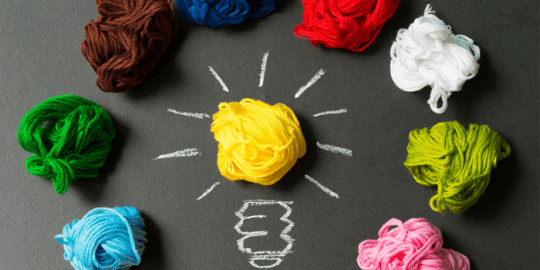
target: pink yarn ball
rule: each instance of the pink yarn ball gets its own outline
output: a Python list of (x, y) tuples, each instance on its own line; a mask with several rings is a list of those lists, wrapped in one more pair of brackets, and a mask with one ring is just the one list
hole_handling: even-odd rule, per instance
[[(411, 219), (403, 223), (399, 219), (392, 218), (382, 226), (378, 234), (380, 239), (374, 240), (366, 240), (359, 244), (359, 255), (357, 261), (361, 269), (368, 270), (470, 270), (470, 264), (468, 258), (461, 253), (448, 249), (442, 248), (443, 242), (441, 230), (429, 223), (426, 219), (418, 218)], [(397, 228), (389, 229), (393, 226)]]

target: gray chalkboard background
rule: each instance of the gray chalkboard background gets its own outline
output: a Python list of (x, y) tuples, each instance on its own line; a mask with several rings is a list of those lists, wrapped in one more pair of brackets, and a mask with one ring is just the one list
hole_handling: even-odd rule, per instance
[[(53, 239), (64, 226), (96, 207), (134, 206), (141, 211), (147, 225), (148, 243), (140, 269), (257, 269), (249, 264), (249, 256), (238, 249), (237, 242), (242, 236), (233, 228), (241, 220), (235, 214), (247, 200), (273, 200), (291, 202), (289, 219), (295, 224), (289, 234), (295, 241), (290, 253), (276, 269), (358, 269), (356, 261), (358, 244), (365, 239), (376, 239), (379, 228), (390, 218), (405, 220), (423, 216), (443, 231), (444, 246), (466, 254), (475, 270), (508, 269), (540, 269), (539, 218), (539, 89), (539, 2), (535, 1), (477, 0), (403, 0), (392, 19), (387, 22), (376, 41), (364, 52), (358, 53), (312, 46), (292, 34), (292, 28), (302, 22), (303, 7), (300, 0), (282, 0), (270, 16), (233, 26), (214, 29), (189, 23), (177, 13), (179, 32), (174, 42), (145, 82), (136, 89), (120, 94), (105, 94), (95, 87), (96, 75), (80, 52), (84, 26), (98, 15), (94, 1), (50, 0), (3, 0), (0, 6), (0, 139), (0, 269), (72, 269), (63, 258), (63, 247)], [(17, 129), (23, 114), (47, 98), (64, 94), (75, 94), (100, 104), (110, 115), (118, 132), (106, 164), (97, 179), (78, 179), (63, 196), (56, 194), (49, 179), (32, 176), (25, 171), (24, 162), (29, 155), (17, 143)], [(493, 171), (490, 184), (478, 203), (461, 215), (435, 213), (427, 204), (437, 190), (418, 185), (404, 165), (409, 131), (456, 119), (466, 127), (471, 123), (486, 124), (503, 136), (512, 147), (512, 154)], [(244, 98), (259, 99), (272, 104), (283, 103), (292, 108), (299, 118), (307, 143), (307, 153), (281, 181), (270, 187), (227, 180), (221, 176), (216, 165), (217, 143), (210, 132), (211, 118), (200, 119), (172, 114), (167, 109), (213, 115), (221, 101), (238, 101)], [(389, 50), (399, 28), (407, 28), (423, 11), (430, 2), (438, 16), (451, 26), (454, 33), (470, 36), (481, 49), (480, 70), (477, 77), (465, 83), (462, 91), (451, 96), (448, 110), (442, 115), (434, 114), (426, 103), (430, 90), (408, 93), (399, 90), (391, 80)], [(279, 220), (286, 210), (278, 205), (248, 207), (246, 215), (267, 214), (266, 219), (244, 221), (244, 231), (268, 230), (269, 236), (247, 239), (245, 245), (255, 250), (282, 250), (287, 244), (278, 237), (287, 224)], [(196, 147), (201, 154), (191, 157), (154, 160), (158, 155)], [(352, 149), (352, 157), (320, 150), (316, 142)], [(297, 99), (293, 95), (322, 68), (327, 72)], [(339, 195), (339, 199), (330, 196), (305, 178), (306, 173)], [(264, 86), (258, 87), (262, 56), (269, 52)], [(227, 94), (209, 71), (210, 65), (230, 88)], [(344, 108), (349, 112), (344, 114), (313, 117), (316, 113)], [(196, 200), (216, 182), (221, 182), (204, 198)]]

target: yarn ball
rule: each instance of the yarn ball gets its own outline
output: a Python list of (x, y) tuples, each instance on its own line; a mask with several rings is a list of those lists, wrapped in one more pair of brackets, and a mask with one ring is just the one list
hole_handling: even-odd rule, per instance
[(194, 23), (215, 27), (238, 24), (249, 18), (259, 18), (267, 15), (272, 12), (279, 1), (277, 0), (176, 0), (177, 6), (180, 12), (190, 21)]
[[(423, 16), (418, 18), (406, 29), (399, 29), (396, 40), (391, 47), (391, 76), (396, 85), (401, 89), (408, 92), (417, 91), (429, 85), (432, 89), (428, 103), (433, 111), (439, 114), (444, 112), (447, 107), (447, 100), (453, 92), (460, 91), (465, 81), (476, 76), (479, 68), (480, 50), (478, 46), (473, 44), (473, 40), (463, 35), (453, 35), (450, 27), (434, 15), (430, 5), (427, 5)], [(442, 105), (438, 107), (438, 101), (442, 99)]]
[(210, 128), (219, 144), (219, 149), (217, 161), (218, 167), (222, 175), (230, 180), (243, 180), (264, 185), (271, 185), (280, 180), (305, 153), (306, 149), (306, 143), (300, 125), (294, 112), (284, 104), (270, 105), (264, 102), (251, 99), (244, 99), (239, 102), (219, 103), (219, 111), (213, 115), (213, 122)]
[(310, 40), (311, 44), (314, 46), (321, 44), (329, 48), (345, 48), (352, 51), (362, 51), (368, 47), (375, 39), (378, 35), (386, 21), (392, 17), (401, 0), (302, 0), (304, 6), (303, 17), (303, 23), (294, 28), (293, 32), (297, 37)]
[(70, 184), (78, 178), (98, 176), (98, 169), (104, 165), (112, 141), (115, 136), (115, 130), (110, 117), (100, 106), (95, 103), (74, 95), (62, 95), (47, 99), (26, 113), (22, 119), (18, 131), (18, 142), (24, 150), (36, 154), (27, 158), (25, 165), (27, 171), (31, 174), (52, 179), (54, 188), (57, 193), (62, 194), (66, 192)]
[(438, 186), (438, 193), (431, 198), (430, 205), (433, 210), (445, 214), (446, 207), (456, 214), (461, 214), (476, 202), (484, 192), (489, 182), (492, 168), (497, 167), (497, 162), (507, 157), (511, 152), (510, 146), (497, 132), (493, 131), (486, 125), (470, 124), (468, 131), (456, 121), (438, 123), (430, 129), (426, 128), (411, 131), (409, 135), (410, 142), (407, 147), (408, 155), (404, 164), (410, 171), (417, 182), (428, 187)]
[(85, 26), (84, 30), (86, 38), (81, 44), (81, 52), (90, 64), (97, 75), (96, 85), (104, 92), (121, 92), (132, 89), (141, 83), (159, 60), (175, 36), (177, 25), (174, 14), (171, 0), (95, 0), (99, 14), (98, 18)]
[(127, 206), (123, 207), (107, 208), (96, 208), (87, 213), (81, 220), (76, 220), (64, 226), (62, 234), (55, 236), (55, 240), (64, 246), (64, 258), (70, 262), (73, 267), (78, 270), (121, 269), (127, 269), (131, 266), (140, 264), (146, 241), (144, 227), (144, 222), (137, 209)]
[(379, 237), (377, 240), (366, 240), (360, 243), (359, 248), (359, 255), (357, 261), (361, 269), (368, 270), (470, 270), (470, 265), (468, 258), (462, 254), (453, 250), (442, 248), (443, 242), (441, 231), (426, 220), (422, 218), (416, 218), (410, 219), (404, 223), (397, 219), (392, 218), (382, 226), (378, 233)]

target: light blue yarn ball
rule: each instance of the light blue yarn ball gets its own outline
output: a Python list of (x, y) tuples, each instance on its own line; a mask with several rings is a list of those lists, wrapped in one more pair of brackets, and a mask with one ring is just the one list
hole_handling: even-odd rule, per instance
[(139, 265), (146, 241), (144, 227), (144, 222), (140, 215), (139, 211), (133, 207), (125, 206), (126, 207), (104, 208), (96, 208), (87, 213), (81, 220), (76, 220), (64, 226), (63, 233), (55, 237), (56, 241), (63, 245), (65, 250), (64, 258), (69, 261), (74, 268), (78, 270), (121, 269), (126, 269), (134, 265)]

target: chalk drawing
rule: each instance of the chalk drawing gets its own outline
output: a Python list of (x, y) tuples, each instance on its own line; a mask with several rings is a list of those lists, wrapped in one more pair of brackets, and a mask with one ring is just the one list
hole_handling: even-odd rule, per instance
[(175, 114), (186, 116), (193, 117), (197, 118), (202, 119), (205, 117), (207, 118), (211, 118), (208, 114), (200, 113), (182, 112), (177, 111), (173, 109), (170, 108), (166, 111), (168, 111)]
[(322, 69), (320, 69), (314, 76), (306, 85), (301, 87), (295, 95), (295, 98), (298, 98), (305, 90), (311, 86), (321, 78), (321, 76), (325, 74), (325, 71)]
[[(234, 227), (237, 232), (243, 236), (237, 242), (238, 249), (242, 252), (250, 255), (248, 262), (254, 267), (261, 269), (269, 269), (280, 265), (283, 261), (286, 255), (292, 253), (292, 248), (295, 241), (289, 234), (294, 224), (289, 218), (292, 212), (291, 205), (293, 201), (261, 200), (246, 200), (243, 205), (235, 214), (240, 220)], [(280, 234), (280, 238), (286, 242), (286, 247), (279, 251), (265, 250), (259, 251), (255, 251), (250, 248), (245, 246), (245, 240), (250, 238), (268, 236), (269, 232), (265, 230), (245, 232), (241, 228), (246, 220), (267, 218), (267, 215), (256, 215), (244, 216), (244, 214), (249, 207), (267, 206), (270, 205), (277, 205), (287, 210), (279, 219), (287, 224)], [(159, 156), (154, 160), (161, 159), (179, 157), (189, 157), (197, 155), (201, 155), (196, 148), (190, 148)], [(294, 97), (298, 98), (310, 87), (314, 84), (327, 72), (321, 68), (305, 85), (299, 88)], [(341, 147), (324, 144), (317, 142), (317, 146), (322, 149), (330, 152), (343, 154), (350, 157), (352, 156), (352, 150), (346, 149)], [(313, 178), (306, 174), (305, 178), (332, 197), (339, 199), (339, 195), (328, 188)], [(182, 112), (170, 108), (166, 111), (179, 115), (203, 119), (212, 117), (204, 113)], [(268, 51), (263, 54), (260, 75), (259, 87), (263, 87), (266, 70), (269, 53)], [(207, 67), (222, 87), (225, 92), (229, 92), (229, 89), (221, 78), (211, 66)], [(313, 115), (315, 117), (326, 115), (347, 113), (347, 109), (342, 109), (332, 110), (318, 113)], [(215, 182), (201, 195), (196, 200), (198, 201), (204, 198), (216, 188), (222, 182)], [(265, 263), (272, 263), (267, 265)], [(258, 264), (263, 263), (263, 265)]]
[(198, 198), (196, 199), (198, 200), (202, 199), (204, 197), (212, 191), (216, 186), (220, 184), (220, 182), (217, 182), (215, 183), (208, 189)]
[(339, 153), (347, 156), (352, 157), (352, 150), (346, 149), (341, 147), (324, 144), (317, 142), (317, 146), (322, 149), (328, 151), (335, 153)]
[[(237, 240), (237, 244), (240, 251), (251, 255), (249, 262), (251, 265), (257, 268), (264, 269), (272, 268), (279, 265), (283, 260), (284, 257), (291, 252), (292, 247), (295, 240), (291, 236), (287, 235), (295, 224), (288, 218), (293, 210), (288, 206), (294, 202), (267, 200), (246, 200), (241, 208), (235, 213), (241, 220), (234, 227), (239, 234), (244, 235), (241, 239)], [(286, 213), (279, 219), (288, 224), (281, 232), (280, 237), (288, 244), (282, 251), (252, 251), (252, 249), (244, 247), (244, 241), (249, 238), (254, 237), (259, 237), (268, 235), (268, 231), (257, 231), (245, 232), (241, 230), (244, 220), (247, 220), (257, 218), (265, 218), (267, 215), (261, 215), (243, 216), (244, 212), (251, 206), (261, 206), (264, 205), (278, 205), (286, 209)], [(257, 264), (257, 261), (276, 261), (270, 265), (262, 265)]]
[(227, 87), (223, 81), (220, 77), (214, 70), (210, 65), (209, 68), (210, 71), (218, 81), (221, 85), (222, 86), (224, 91), (226, 92), (230, 92), (229, 91)]
[(312, 115), (315, 117), (321, 116), (324, 115), (333, 114), (337, 114), (346, 113), (347, 111), (347, 109), (343, 108), (345, 109), (333, 110), (319, 113)]
[(305, 175), (306, 179), (307, 179), (313, 183), (317, 186), (322, 190), (327, 193), (331, 196), (337, 198), (335, 199), (339, 199), (339, 198), (338, 194), (332, 191), (314, 179), (308, 175)]
[(161, 155), (154, 159), (154, 160), (161, 159), (179, 157), (189, 157), (197, 155), (200, 155), (197, 148), (188, 148), (190, 149), (186, 149), (178, 151), (172, 153), (166, 154)]
[(266, 68), (267, 60), (269, 53), (270, 52), (266, 52), (263, 56), (260, 75), (260, 80), (259, 87), (261, 87), (263, 86), (265, 73)]

